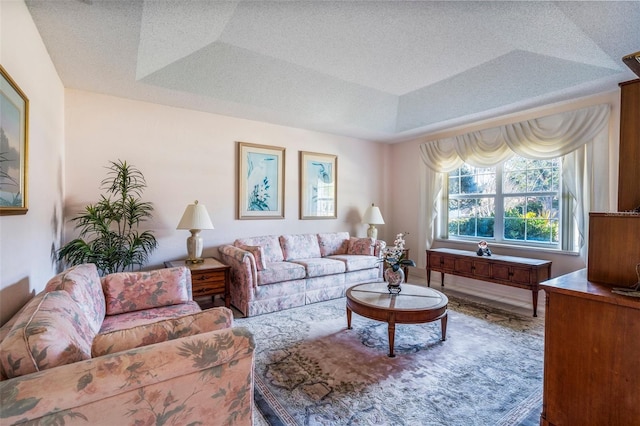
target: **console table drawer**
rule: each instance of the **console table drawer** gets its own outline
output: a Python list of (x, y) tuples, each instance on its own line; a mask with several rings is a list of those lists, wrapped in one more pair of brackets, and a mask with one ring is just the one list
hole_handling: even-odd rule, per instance
[(454, 271), (456, 268), (455, 262), (455, 258), (448, 256), (442, 256), (435, 253), (430, 255), (429, 259), (434, 266), (434, 270), (436, 267), (440, 270), (450, 271)]

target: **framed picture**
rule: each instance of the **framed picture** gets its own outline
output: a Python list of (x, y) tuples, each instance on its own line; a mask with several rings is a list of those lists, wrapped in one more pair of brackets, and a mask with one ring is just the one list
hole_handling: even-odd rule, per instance
[(337, 156), (310, 152), (300, 151), (300, 219), (337, 219)]
[(28, 209), (27, 200), (27, 160), (29, 100), (0, 64), (0, 203), (0, 215), (11, 215), (26, 214)]
[(238, 141), (238, 219), (284, 219), (284, 180), (285, 148), (247, 143)]

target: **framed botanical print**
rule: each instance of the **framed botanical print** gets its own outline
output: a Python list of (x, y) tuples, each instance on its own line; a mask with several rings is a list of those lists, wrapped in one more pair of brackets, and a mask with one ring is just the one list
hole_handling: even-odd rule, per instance
[(28, 209), (27, 200), (27, 159), (29, 102), (26, 96), (0, 64), (0, 215), (11, 215), (26, 214)]
[(284, 219), (284, 198), (285, 148), (280, 147), (238, 142), (238, 219)]
[(328, 154), (300, 151), (300, 219), (333, 219), (337, 218), (337, 156)]

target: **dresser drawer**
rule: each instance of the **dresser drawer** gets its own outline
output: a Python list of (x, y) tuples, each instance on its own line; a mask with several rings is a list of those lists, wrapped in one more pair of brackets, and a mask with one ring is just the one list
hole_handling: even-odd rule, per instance
[(192, 290), (193, 296), (196, 297), (206, 295), (210, 295), (220, 293), (225, 293), (225, 287), (224, 282), (217, 283), (213, 282), (211, 283), (201, 283), (197, 285), (195, 284), (193, 285)]
[(204, 272), (202, 273), (192, 274), (192, 288), (194, 296), (224, 292), (225, 288), (225, 276), (224, 272)]

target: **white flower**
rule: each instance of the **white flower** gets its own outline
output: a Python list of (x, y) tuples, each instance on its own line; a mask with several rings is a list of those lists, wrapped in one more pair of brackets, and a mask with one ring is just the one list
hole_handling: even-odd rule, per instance
[(404, 261), (405, 238), (404, 238), (407, 233), (398, 233), (394, 241), (394, 245), (389, 247), (385, 248), (384, 252), (384, 256), (385, 262), (391, 265), (398, 265)]

